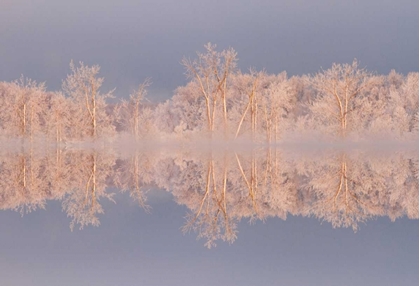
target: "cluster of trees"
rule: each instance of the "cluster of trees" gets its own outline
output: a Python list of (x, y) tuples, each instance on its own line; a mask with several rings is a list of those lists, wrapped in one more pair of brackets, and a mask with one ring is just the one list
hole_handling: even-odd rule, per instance
[(112, 92), (104, 94), (99, 91), (104, 79), (97, 77), (99, 70), (99, 66), (87, 67), (82, 62), (78, 68), (71, 61), (70, 68), (72, 72), (63, 83), (62, 91), (56, 92), (47, 92), (44, 83), (39, 84), (29, 79), (22, 78), (13, 82), (0, 82), (0, 95), (1, 109), (0, 113), (1, 135), (5, 137), (19, 138), (31, 141), (35, 139), (44, 138), (58, 142), (73, 140), (82, 140), (86, 138), (96, 138), (100, 136), (106, 136), (114, 133), (115, 129), (111, 111), (105, 100), (112, 96)]
[(136, 152), (129, 156), (117, 155), (111, 150), (103, 149), (64, 150), (59, 148), (49, 151), (29, 150), (22, 152), (5, 151), (0, 158), (0, 209), (14, 209), (23, 213), (45, 207), (48, 200), (61, 200), (63, 209), (71, 219), (71, 228), (76, 226), (99, 225), (98, 215), (104, 212), (101, 203), (101, 199), (115, 200), (109, 186), (128, 192), (137, 203), (148, 212), (147, 199), (147, 190), (164, 189), (172, 193), (175, 201), (189, 209), (183, 231), (195, 230), (200, 238), (205, 238), (207, 247), (213, 247), (218, 240), (233, 242), (237, 235), (237, 223), (243, 219), (262, 220), (272, 216), (286, 219), (287, 215), (313, 216), (331, 223), (333, 227), (352, 227), (355, 231), (360, 223), (379, 216), (387, 216), (392, 220), (402, 216), (407, 216), (412, 219), (418, 218), (418, 154), (405, 153), (374, 157), (361, 153), (332, 152), (321, 157), (293, 157), (278, 149), (254, 149), (250, 152), (211, 151), (199, 153), (182, 150), (172, 150), (166, 153), (162, 150)]
[(288, 77), (284, 71), (276, 76), (254, 70), (244, 73), (236, 67), (237, 55), (233, 48), (218, 52), (215, 45), (207, 44), (203, 53), (198, 53), (195, 60), (186, 59), (182, 61), (190, 81), (185, 85), (176, 89), (172, 98), (164, 102), (153, 105), (144, 101), (151, 80), (147, 80), (126, 99), (118, 103), (108, 103), (107, 99), (113, 97), (113, 91), (103, 93), (100, 89), (104, 79), (98, 77), (99, 66), (90, 67), (81, 63), (77, 66), (71, 61), (70, 68), (71, 72), (63, 82), (62, 90), (57, 92), (47, 92), (44, 85), (23, 78), (13, 82), (0, 82), (0, 136), (31, 140), (42, 137), (58, 142), (117, 137), (117, 134), (130, 134), (136, 139), (145, 137), (190, 139), (195, 137), (218, 138), (232, 140), (240, 137), (259, 142), (277, 142), (285, 138), (287, 134), (317, 133), (340, 138), (349, 137), (353, 138), (384, 134), (396, 137), (418, 137), (419, 76), (417, 71), (404, 76), (393, 71), (386, 75), (376, 75), (359, 66), (356, 60), (349, 64), (333, 64), (331, 68), (309, 75)]

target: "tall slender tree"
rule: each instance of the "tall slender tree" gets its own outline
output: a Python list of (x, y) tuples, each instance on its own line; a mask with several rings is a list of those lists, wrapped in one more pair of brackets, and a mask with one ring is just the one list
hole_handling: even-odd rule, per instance
[(100, 93), (100, 88), (103, 82), (103, 78), (99, 78), (98, 75), (100, 67), (97, 65), (91, 67), (87, 66), (82, 62), (80, 62), (78, 68), (74, 64), (72, 60), (70, 64), (71, 73), (63, 83), (62, 87), (65, 94), (73, 98), (79, 108), (84, 110), (83, 121), (88, 126), (82, 126), (89, 128), (88, 132), (91, 138), (96, 139), (98, 136), (99, 129), (104, 129), (109, 128), (113, 124), (103, 124), (99, 127), (97, 123), (106, 119), (105, 112), (105, 99), (112, 97), (113, 90), (105, 94)]
[(371, 75), (366, 69), (359, 68), (359, 64), (356, 59), (350, 64), (338, 64), (334, 63), (330, 69), (321, 71), (314, 76), (309, 78), (309, 80), (314, 88), (318, 91), (318, 96), (312, 110), (323, 116), (328, 115), (330, 117), (326, 120), (332, 120), (338, 123), (339, 127), (339, 133), (343, 138), (347, 135), (349, 126), (348, 117), (349, 113), (357, 109), (357, 107), (354, 103), (354, 99), (357, 97), (369, 86)]
[(151, 84), (151, 79), (146, 79), (143, 83), (139, 85), (137, 89), (131, 93), (128, 101), (123, 103), (127, 114), (127, 118), (126, 119), (130, 128), (131, 133), (137, 138), (139, 137), (140, 123), (142, 109), (141, 111), (141, 105), (147, 93), (147, 89)]
[(211, 135), (215, 129), (215, 122), (217, 103), (221, 99), (222, 105), (224, 132), (226, 138), (228, 127), (227, 112), (227, 101), (228, 79), (231, 74), (235, 72), (237, 57), (236, 59), (237, 53), (231, 48), (218, 53), (216, 50), (216, 46), (209, 43), (205, 45), (206, 53), (197, 53), (198, 57), (196, 60), (192, 60), (185, 58), (181, 61), (187, 71), (187, 76), (198, 83), (199, 89), (199, 93), (205, 98), (208, 129)]

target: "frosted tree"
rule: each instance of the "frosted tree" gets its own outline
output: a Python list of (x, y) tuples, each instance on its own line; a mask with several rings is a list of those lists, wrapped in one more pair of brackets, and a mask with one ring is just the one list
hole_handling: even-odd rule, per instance
[[(400, 132), (411, 132), (416, 131), (416, 124), (418, 125), (419, 96), (419, 73), (409, 73), (406, 77), (402, 85), (397, 89), (392, 87), (390, 92), (391, 102), (394, 107), (393, 114), (396, 121), (399, 122), (399, 128)], [(417, 130), (418, 133), (418, 127)]]
[(249, 113), (250, 117), (250, 121), (252, 138), (255, 142), (257, 128), (258, 108), (259, 104), (258, 100), (260, 95), (258, 93), (261, 80), (266, 74), (262, 72), (256, 72), (251, 70), (249, 74), (245, 74), (237, 75), (235, 79), (237, 92), (241, 95), (243, 94), (247, 96), (248, 98), (246, 106), (239, 121), (235, 135), (235, 138), (237, 138), (241, 130), (244, 120)]
[(179, 124), (180, 121), (178, 111), (173, 108), (173, 104), (171, 100), (168, 100), (162, 103), (161, 103), (156, 107), (154, 111), (155, 117), (154, 119), (156, 127), (160, 132), (160, 135), (163, 137), (173, 133), (175, 129)]
[(46, 118), (46, 127), (50, 136), (55, 139), (56, 143), (59, 143), (68, 139), (68, 129), (70, 129), (71, 115), (71, 109), (72, 105), (69, 98), (66, 98), (60, 91), (55, 93), (48, 93), (49, 98), (50, 112), (47, 113)]
[(289, 126), (288, 120), (292, 117), (296, 107), (296, 95), (293, 93), (285, 72), (284, 72), (276, 76), (269, 76), (265, 81), (261, 92), (262, 94), (261, 106), (263, 122), (262, 126), (265, 130), (267, 143), (276, 142), (279, 140), (281, 132), (286, 130)]
[(131, 93), (128, 101), (123, 101), (123, 110), (125, 111), (123, 117), (123, 121), (129, 128), (131, 134), (136, 138), (138, 138), (140, 134), (140, 128), (141, 130), (140, 123), (142, 124), (146, 123), (141, 120), (143, 110), (142, 105), (145, 98), (147, 94), (147, 89), (151, 84), (150, 79), (146, 79), (143, 83), (138, 86), (138, 88)]
[(348, 121), (352, 122), (351, 128), (349, 128), (348, 133), (351, 131), (358, 136), (364, 135), (365, 136), (369, 136), (382, 130), (377, 129), (379, 120), (380, 121), (386, 122), (388, 116), (387, 111), (389, 103), (389, 89), (386, 84), (386, 77), (383, 76), (371, 75), (369, 80), (370, 84), (360, 94), (360, 95), (354, 98), (353, 103), (354, 108), (348, 115)]
[(319, 92), (311, 108), (312, 112), (317, 116), (321, 118), (321, 123), (327, 125), (335, 121), (337, 127), (336, 131), (340, 136), (345, 137), (348, 132), (350, 122), (348, 121), (349, 113), (354, 112), (357, 108), (353, 101), (371, 84), (370, 80), (371, 74), (364, 69), (359, 68), (359, 63), (355, 59), (352, 64), (338, 64), (334, 63), (330, 69), (321, 71), (314, 76), (309, 78), (311, 85)]
[(229, 76), (235, 72), (237, 57), (236, 53), (232, 48), (219, 52), (216, 51), (216, 46), (209, 43), (205, 45), (206, 53), (197, 53), (198, 58), (195, 60), (184, 58), (181, 63), (186, 67), (188, 77), (192, 80), (198, 82), (198, 88), (197, 93), (201, 94), (205, 100), (208, 131), (212, 134), (215, 129), (215, 122), (217, 103), (220, 100), (222, 104), (224, 128), (225, 136), (228, 129), (227, 112), (227, 93)]
[(171, 100), (172, 104), (172, 110), (177, 113), (179, 120), (178, 126), (182, 128), (182, 133), (189, 132), (198, 132), (206, 129), (206, 107), (201, 95), (197, 93), (198, 83), (194, 81), (190, 81), (186, 86), (178, 87), (176, 90), (174, 95)]
[(64, 93), (73, 99), (77, 107), (75, 111), (83, 111), (82, 122), (78, 127), (88, 130), (84, 131), (92, 138), (95, 139), (104, 133), (112, 133), (114, 128), (106, 113), (106, 99), (112, 97), (113, 90), (103, 95), (100, 91), (103, 82), (103, 78), (97, 78), (100, 69), (101, 68), (97, 65), (91, 67), (87, 66), (80, 62), (77, 68), (71, 60), (70, 66), (71, 72), (67, 77), (62, 86)]
[(47, 109), (46, 99), (45, 84), (43, 83), (37, 83), (30, 79), (26, 79), (22, 76), (20, 79), (11, 83), (3, 83), (1, 88), (1, 99), (2, 103), (0, 119), (4, 128), (8, 134), (19, 137), (23, 139), (30, 139), (32, 143), (33, 135), (42, 131), (42, 126), (43, 118)]
[(0, 82), (0, 119), (1, 133), (6, 136), (10, 135), (14, 136), (18, 135), (17, 128), (18, 130), (18, 121), (14, 112), (13, 113), (14, 107), (14, 97), (17, 92), (17, 85), (14, 83)]

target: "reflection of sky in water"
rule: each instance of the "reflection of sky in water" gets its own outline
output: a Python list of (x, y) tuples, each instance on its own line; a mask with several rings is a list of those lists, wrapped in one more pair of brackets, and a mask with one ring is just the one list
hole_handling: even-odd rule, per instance
[[(406, 218), (418, 218), (418, 185), (415, 178), (418, 174), (418, 153), (399, 153), (370, 157), (365, 154), (338, 152), (316, 158), (287, 155), (283, 152), (268, 154), (266, 150), (234, 154), (221, 152), (197, 154), (179, 151), (137, 154), (138, 158), (128, 156), (119, 158), (110, 150), (96, 153), (97, 172), (96, 177), (98, 202), (105, 214), (95, 214), (100, 221), (100, 227), (92, 227), (89, 223), (80, 231), (77, 222), (72, 233), (68, 227), (74, 216), (66, 217), (67, 208), (62, 209), (66, 198), (75, 198), (76, 206), (84, 203), (86, 181), (93, 181), (92, 176), (65, 169), (78, 167), (88, 173), (92, 171), (92, 153), (67, 150), (62, 153), (63, 164), (60, 174), (76, 172), (77, 176), (71, 175), (54, 177), (58, 161), (56, 152), (21, 156), (11, 154), (2, 156), (2, 182), (15, 182), (17, 187), (22, 183), (22, 165), (27, 176), (26, 186), (47, 186), (55, 181), (57, 185), (81, 188), (72, 192), (64, 188), (51, 189), (45, 210), (39, 209), (20, 217), (19, 213), (8, 210), (7, 204), (9, 199), (12, 207), (19, 203), (19, 197), (7, 195), (8, 188), (4, 188), (0, 224), (4, 227), (0, 240), (1, 250), (0, 265), (2, 281), (6, 285), (282, 285), (418, 285), (418, 219)], [(217, 238), (217, 246), (209, 250), (203, 246), (208, 236), (197, 240), (201, 230), (194, 230), (184, 235), (181, 230), (188, 213), (195, 214), (199, 207), (193, 193), (201, 198), (207, 182), (205, 178), (211, 178), (209, 189), (223, 187), (224, 166), (227, 166), (227, 206), (214, 204), (213, 214), (227, 210), (231, 220), (237, 220), (237, 238), (231, 245)], [(360, 212), (355, 216), (359, 229), (355, 234), (350, 225), (331, 226), (341, 207), (345, 205), (345, 195), (354, 196), (350, 206)], [(144, 191), (151, 209), (149, 214), (133, 199), (133, 172), (139, 175), (138, 183)], [(336, 203), (338, 209), (329, 208), (331, 200), (328, 194), (337, 195), (337, 182), (344, 182)], [(254, 191), (255, 205), (251, 202), (251, 197), (245, 181), (252, 185), (252, 176), (259, 178)], [(273, 195), (278, 187), (284, 192), (289, 187), (289, 202)], [(248, 222), (253, 211), (261, 211), (265, 222), (258, 219), (251, 226)], [(106, 185), (132, 186), (123, 194), (114, 187), (104, 189)], [(33, 174), (42, 174), (47, 169), (49, 175), (40, 183)], [(116, 205), (101, 195), (115, 192)], [(17, 166), (17, 176), (6, 172), (7, 166)], [(372, 189), (377, 188), (382, 195), (376, 196)], [(71, 197), (74, 192), (80, 192), (82, 200), (77, 196)], [(285, 209), (287, 220), (278, 219), (284, 215)], [(136, 170), (134, 163), (144, 167)], [(57, 197), (53, 192), (65, 192)], [(349, 189), (345, 193), (346, 179)], [(363, 179), (364, 184), (354, 182)], [(392, 217), (400, 217), (391, 223)], [(191, 189), (190, 182), (197, 187)], [(80, 208), (84, 213), (88, 208)], [(217, 222), (223, 224), (223, 218)]]
[(153, 204), (152, 214), (146, 214), (138, 207), (128, 207), (120, 199), (118, 204), (106, 203), (106, 213), (102, 218), (100, 227), (69, 232), (68, 221), (57, 202), (49, 204), (46, 211), (37, 211), (21, 218), (18, 213), (7, 211), (0, 216), (1, 225), (6, 226), (0, 236), (2, 280), (5, 285), (282, 285), (418, 285), (418, 220), (399, 219), (392, 224), (387, 217), (370, 221), (356, 233), (349, 229), (332, 229), (328, 223), (321, 224), (316, 219), (290, 216), (287, 220), (269, 219), (264, 223), (258, 222), (251, 226), (245, 222), (239, 224), (240, 236), (232, 246), (222, 243), (210, 250), (204, 248), (201, 241), (197, 241), (194, 234), (182, 235), (179, 228), (184, 222), (185, 209), (172, 202)]

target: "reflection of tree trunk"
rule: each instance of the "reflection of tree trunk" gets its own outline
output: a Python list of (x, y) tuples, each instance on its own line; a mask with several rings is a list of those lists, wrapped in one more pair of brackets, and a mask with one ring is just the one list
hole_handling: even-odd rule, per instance
[[(218, 183), (214, 160), (212, 154), (208, 162), (204, 193), (201, 198), (196, 212), (190, 216), (183, 228), (182, 227), (183, 232), (186, 232), (193, 228), (198, 230), (200, 234), (208, 238), (207, 246), (210, 247), (214, 244), (214, 240), (219, 236), (228, 241), (233, 242), (235, 235), (231, 219), (230, 219), (227, 207), (227, 176), (228, 172), (227, 159), (225, 154), (222, 181)], [(220, 232), (220, 228), (224, 229), (224, 233)]]
[(185, 232), (191, 229), (199, 217), (202, 212), (203, 207), (207, 197), (208, 197), (210, 189), (210, 180), (212, 173), (212, 165), (210, 161), (209, 160), (208, 164), (206, 180), (205, 192), (204, 193), (201, 200), (200, 205), (196, 213), (193, 218), (189, 220), (183, 228), (184, 233)]
[(85, 200), (84, 205), (88, 207), (89, 199), (89, 195), (90, 197), (90, 210), (93, 214), (96, 201), (96, 186), (97, 188), (96, 181), (96, 169), (97, 167), (96, 162), (97, 158), (96, 154), (92, 154), (91, 157), (92, 164), (91, 165), (91, 173), (87, 183), (86, 186)]
[(26, 157), (24, 153), (22, 153), (22, 154), (19, 159), (20, 159), (19, 162), (20, 171), (19, 176), (15, 179), (17, 179), (17, 183), (18, 189), (16, 190), (19, 194), (21, 200), (22, 199), (24, 201), (26, 196), (28, 184), (27, 183), (27, 171), (28, 173), (27, 166), (27, 162)]
[(26, 191), (26, 186), (27, 188), (26, 181), (26, 159), (24, 153), (21, 157), (21, 164), (22, 172), (21, 170), (22, 182), (22, 187), (23, 191)]
[(272, 162), (271, 155), (272, 151), (270, 146), (268, 146), (268, 147), (266, 150), (266, 167), (264, 179), (264, 186), (267, 186), (267, 183), (269, 176), (271, 181), (272, 176)]
[(217, 218), (221, 210), (224, 220), (226, 236), (229, 237), (233, 234), (231, 229), (230, 222), (227, 210), (226, 197), (226, 189), (227, 171), (226, 160), (225, 160), (223, 180), (223, 187), (221, 197), (219, 200), (218, 196), (217, 185), (215, 177), (214, 166), (213, 159), (212, 162), (212, 172), (213, 186), (214, 198), (217, 203), (218, 209), (217, 213), (215, 216), (216, 223), (218, 219)]
[(140, 167), (139, 156), (140, 156), (137, 151), (132, 160), (133, 168), (133, 185), (129, 186), (129, 188), (131, 192), (131, 196), (134, 196), (137, 201), (142, 208), (147, 212), (149, 211), (149, 206), (147, 206), (145, 200), (143, 192), (141, 188), (140, 177)]
[(252, 164), (251, 173), (251, 184), (252, 188), (251, 189), (250, 196), (252, 200), (253, 204), (253, 206), (257, 214), (258, 214), (258, 209), (256, 201), (256, 197), (258, 185), (257, 163), (256, 160), (255, 152), (253, 149), (252, 156), (252, 161), (251, 166)]
[(32, 191), (35, 191), (34, 184), (35, 179), (34, 174), (34, 170), (33, 153), (33, 148), (31, 144), (30, 149), (30, 173), (31, 187), (30, 187)]
[(357, 183), (349, 178), (348, 174), (348, 170), (347, 159), (344, 153), (341, 157), (341, 161), (339, 173), (339, 180), (336, 191), (331, 199), (327, 201), (333, 200), (334, 209), (337, 209), (338, 205), (338, 200), (341, 195), (343, 198), (346, 213), (354, 211), (350, 205), (350, 201), (353, 200), (360, 205), (362, 204), (358, 198), (356, 194), (349, 189), (349, 181), (355, 184)]
[[(92, 169), (93, 177), (92, 183), (93, 181), (92, 188), (92, 206), (91, 210), (93, 211), (95, 202), (96, 202), (96, 166), (97, 168), (96, 161), (96, 157), (94, 153), (93, 158), (93, 165)], [(95, 135), (96, 137), (96, 133), (95, 131)], [(96, 124), (95, 127), (96, 129)], [(96, 123), (96, 120), (95, 121)]]
[[(333, 199), (333, 204), (335, 209), (337, 206), (337, 200), (343, 189), (343, 185), (345, 185), (346, 187), (345, 193), (347, 198), (347, 194), (348, 188), (347, 190), (346, 174), (347, 171), (345, 157), (343, 154), (341, 161), (339, 175), (339, 182), (337, 186), (337, 189), (332, 199)], [(347, 201), (346, 204), (347, 206)]]
[(259, 213), (258, 208), (256, 202), (256, 196), (257, 182), (258, 184), (257, 177), (257, 173), (256, 175), (257, 170), (254, 151), (253, 152), (251, 164), (251, 178), (249, 182), (248, 179), (247, 179), (239, 159), (238, 155), (235, 153), (235, 154), (240, 171), (243, 178), (248, 188), (249, 193), (248, 193), (252, 203), (254, 209), (257, 215)]

